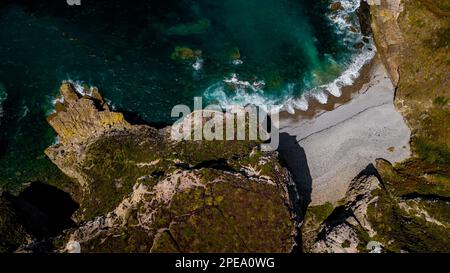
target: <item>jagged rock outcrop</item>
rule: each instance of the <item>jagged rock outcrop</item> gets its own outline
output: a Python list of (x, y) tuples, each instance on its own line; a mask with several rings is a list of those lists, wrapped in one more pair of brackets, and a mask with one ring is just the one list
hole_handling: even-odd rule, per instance
[(305, 252), (324, 253), (388, 252), (448, 252), (450, 244), (448, 237), (449, 220), (448, 211), (450, 204), (448, 197), (430, 196), (419, 194), (421, 188), (427, 188), (423, 185), (412, 189), (413, 194), (403, 183), (408, 183), (386, 160), (378, 159), (377, 166), (370, 165), (353, 180), (349, 187), (345, 198), (335, 206), (330, 204), (308, 208), (302, 228), (302, 233), (304, 241), (303, 247)]
[[(421, 129), (431, 122), (427, 121), (423, 122), (425, 115), (430, 115), (430, 110), (436, 106), (447, 106), (448, 113), (448, 104), (444, 100), (450, 96), (448, 85), (448, 47), (449, 43), (448, 32), (448, 26), (450, 22), (450, 13), (448, 9), (448, 5), (439, 1), (421, 0), (367, 0), (370, 6), (373, 34), (378, 53), (389, 72), (391, 78), (396, 88), (395, 104), (398, 110), (404, 115), (406, 120), (413, 131), (426, 131)], [(434, 103), (435, 98), (443, 102), (444, 103)]]
[(82, 96), (75, 91), (70, 83), (64, 83), (60, 89), (61, 97), (64, 99), (55, 106), (56, 112), (48, 117), (48, 122), (54, 129), (58, 135), (59, 141), (64, 145), (81, 143), (85, 141), (89, 138), (95, 138), (101, 136), (107, 131), (115, 129), (119, 130), (130, 129), (131, 125), (124, 119), (123, 114), (110, 111), (109, 107), (105, 102), (96, 88), (90, 90), (90, 97)]
[(254, 141), (177, 141), (170, 138), (170, 127), (159, 130), (143, 125), (130, 125), (120, 113), (111, 112), (95, 88), (92, 96), (80, 96), (69, 83), (60, 87), (64, 103), (48, 120), (59, 135), (60, 142), (45, 150), (48, 156), (63, 171), (78, 182), (81, 188), (80, 208), (73, 217), (81, 224), (76, 228), (68, 230), (55, 243), (61, 251), (80, 252), (290, 252), (295, 244), (298, 215), (294, 212), (291, 199), (297, 197), (289, 172), (278, 163), (277, 152), (262, 152)]
[(377, 197), (372, 193), (377, 189), (383, 189), (382, 181), (380, 180), (376, 170), (373, 165), (369, 165), (366, 169), (361, 172), (350, 184), (344, 199), (340, 202), (342, 205), (332, 210), (326, 218), (315, 231), (310, 231), (309, 237), (314, 236), (314, 240), (307, 241), (304, 247), (309, 251), (317, 253), (329, 252), (334, 253), (351, 253), (358, 252), (362, 245), (368, 244), (361, 237), (361, 232), (365, 232), (371, 237), (375, 236), (376, 232), (372, 228), (368, 219), (368, 215), (367, 211), (370, 204), (376, 201)]

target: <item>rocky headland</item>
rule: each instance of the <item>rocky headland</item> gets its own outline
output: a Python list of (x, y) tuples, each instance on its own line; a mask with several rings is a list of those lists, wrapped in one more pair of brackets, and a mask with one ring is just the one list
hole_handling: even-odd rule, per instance
[[(290, 252), (296, 245), (299, 216), (291, 200), (295, 200), (297, 194), (289, 172), (278, 161), (277, 152), (261, 152), (257, 143), (246, 141), (172, 141), (170, 135), (170, 127), (157, 129), (144, 125), (130, 125), (121, 113), (112, 112), (96, 89), (85, 90), (90, 96), (78, 94), (70, 83), (64, 83), (60, 89), (61, 97), (48, 121), (58, 134), (58, 142), (44, 152), (78, 187), (71, 195), (79, 202), (79, 208), (72, 217), (76, 224), (52, 239), (55, 251), (64, 252)], [(33, 246), (24, 246), (21, 250), (26, 251)], [(4, 219), (10, 219), (11, 212), (6, 214)]]
[[(159, 129), (146, 125), (134, 125), (124, 114), (112, 111), (97, 89), (86, 87), (81, 94), (68, 82), (60, 87), (61, 95), (48, 121), (58, 135), (58, 142), (45, 150), (45, 154), (69, 179), (53, 183), (60, 189), (36, 182), (17, 196), (2, 192), (0, 198), (0, 252), (224, 252), (448, 252), (450, 248), (450, 152), (449, 95), (448, 83), (449, 3), (424, 0), (373, 0), (362, 2), (359, 14), (365, 36), (372, 32), (377, 49), (377, 56), (357, 90), (352, 91), (348, 101), (337, 103), (332, 111), (322, 111), (312, 116), (300, 114), (281, 119), (280, 148), (278, 152), (264, 152), (259, 149), (259, 143), (250, 141), (175, 141), (170, 138), (171, 126)], [(336, 0), (331, 8), (338, 10), (341, 5)]]

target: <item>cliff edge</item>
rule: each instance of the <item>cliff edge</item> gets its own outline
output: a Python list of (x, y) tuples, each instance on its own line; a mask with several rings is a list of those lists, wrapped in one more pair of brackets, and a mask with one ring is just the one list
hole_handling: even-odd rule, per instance
[(307, 252), (448, 252), (450, 248), (449, 234), (450, 220), (450, 163), (450, 103), (450, 96), (448, 70), (450, 57), (449, 50), (450, 1), (406, 0), (367, 0), (370, 5), (372, 31), (379, 55), (388, 71), (396, 90), (394, 103), (412, 131), (410, 140), (412, 155), (409, 159), (394, 165), (383, 159), (378, 159), (375, 165), (370, 165), (350, 183), (344, 198), (335, 204), (328, 203), (308, 208), (302, 228), (304, 242), (303, 249)]
[(174, 141), (170, 139), (170, 127), (159, 130), (145, 125), (130, 125), (120, 113), (111, 112), (96, 88), (84, 96), (77, 92), (71, 84), (66, 83), (61, 86), (61, 103), (54, 114), (49, 117), (49, 122), (58, 134), (59, 142), (45, 150), (48, 157), (65, 173), (76, 181), (81, 189), (80, 207), (73, 217), (79, 225), (67, 231), (56, 240), (58, 251), (75, 252), (290, 252), (296, 244), (298, 214), (294, 209), (292, 200), (297, 196), (289, 172), (278, 163), (278, 154), (274, 152), (261, 152), (256, 143), (248, 141)]

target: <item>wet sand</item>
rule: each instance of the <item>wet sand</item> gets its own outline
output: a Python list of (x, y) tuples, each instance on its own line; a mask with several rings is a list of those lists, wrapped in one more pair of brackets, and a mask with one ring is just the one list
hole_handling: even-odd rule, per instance
[[(388, 159), (392, 163), (402, 161), (410, 156), (410, 131), (400, 113), (396, 111), (393, 103), (395, 90), (386, 70), (376, 57), (372, 62), (363, 68), (360, 76), (353, 85), (343, 89), (342, 96), (338, 98), (330, 96), (327, 104), (322, 105), (316, 101), (311, 101), (308, 111), (298, 111), (293, 115), (286, 113), (280, 114), (280, 133), (295, 141), (286, 141), (281, 144), (283, 156), (288, 162), (292, 173), (308, 174), (307, 178), (303, 175), (297, 175), (302, 181), (295, 181), (301, 185), (299, 189), (310, 188), (310, 192), (306, 193), (312, 205), (318, 205), (327, 202), (335, 203), (343, 198), (348, 186), (353, 178), (363, 169), (378, 158)], [(304, 158), (299, 158), (293, 151), (304, 150)]]

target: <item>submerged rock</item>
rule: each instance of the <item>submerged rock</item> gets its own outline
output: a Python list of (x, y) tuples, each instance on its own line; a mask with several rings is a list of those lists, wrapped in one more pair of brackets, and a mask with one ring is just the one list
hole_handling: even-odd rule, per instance
[(177, 46), (174, 50), (174, 51), (171, 55), (171, 59), (177, 61), (192, 61), (196, 59), (197, 58), (201, 58), (202, 54), (202, 51), (200, 50), (194, 50), (190, 48), (186, 47), (179, 47)]
[(120, 113), (111, 112), (98, 93), (96, 97), (80, 96), (69, 83), (61, 86), (61, 93), (64, 98), (64, 107), (49, 118), (49, 122), (58, 134), (60, 142), (47, 149), (46, 154), (65, 173), (76, 180), (82, 189), (80, 208), (73, 217), (81, 224), (77, 227), (66, 231), (56, 242), (60, 251), (103, 252), (289, 252), (294, 248), (298, 216), (294, 211), (290, 196), (297, 195), (287, 190), (294, 185), (289, 172), (278, 163), (278, 154), (274, 152), (262, 152), (254, 141), (175, 141), (170, 138), (170, 127), (159, 130), (143, 125), (130, 125)]
[(334, 12), (338, 11), (342, 9), (343, 9), (342, 3), (340, 1), (336, 1), (338, 2), (335, 2), (330, 5), (330, 9)]

